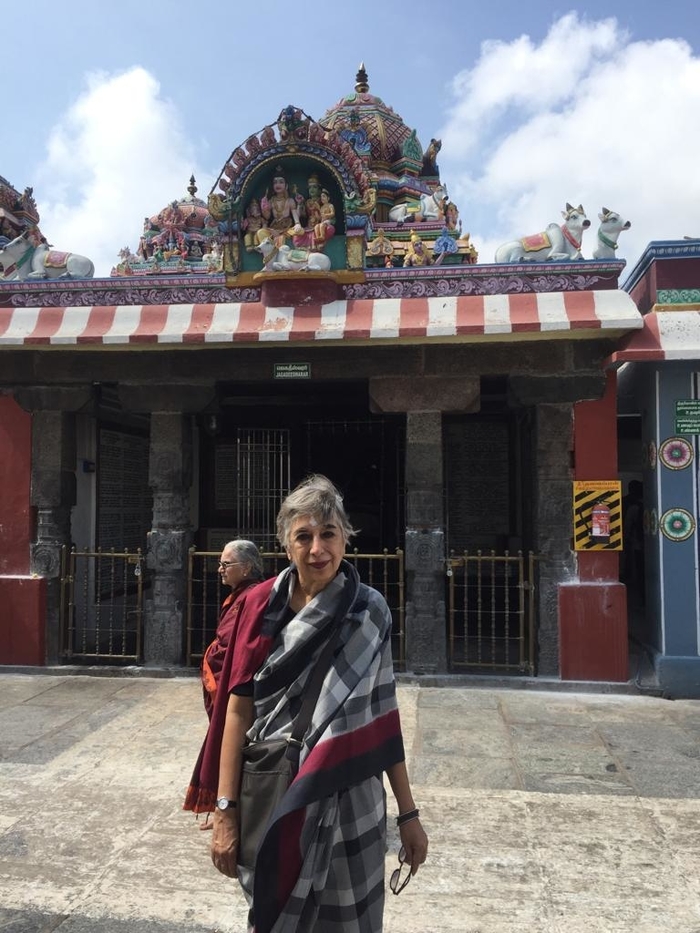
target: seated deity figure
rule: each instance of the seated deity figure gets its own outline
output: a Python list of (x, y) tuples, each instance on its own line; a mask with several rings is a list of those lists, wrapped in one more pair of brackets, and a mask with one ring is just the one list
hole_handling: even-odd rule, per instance
[(321, 248), (335, 234), (335, 208), (331, 201), (329, 192), (325, 188), (321, 190), (320, 203), (320, 220), (314, 227), (314, 245), (316, 249)]
[(301, 214), (304, 207), (304, 198), (300, 195), (290, 196), (288, 184), (279, 167), (278, 168), (272, 182), (272, 196), (267, 190), (260, 203), (262, 215), (265, 221), (265, 234), (270, 235), (272, 239), (284, 238), (292, 227), (301, 226)]
[(306, 200), (306, 223), (307, 227), (313, 229), (321, 220), (320, 187), (320, 181), (315, 173), (308, 178), (308, 197)]
[(431, 261), (426, 248), (417, 232), (414, 231), (411, 235), (409, 244), (404, 257), (403, 267), (422, 266), (429, 265)]
[(252, 198), (246, 210), (246, 215), (242, 225), (245, 232), (244, 237), (245, 248), (249, 252), (253, 251), (260, 241), (261, 236), (265, 237), (259, 233), (266, 226), (262, 216), (260, 203), (256, 198)]

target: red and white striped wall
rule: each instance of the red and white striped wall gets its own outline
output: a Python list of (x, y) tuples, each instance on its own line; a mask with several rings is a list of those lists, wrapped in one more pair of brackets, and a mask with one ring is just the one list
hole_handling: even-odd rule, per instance
[(268, 307), (260, 303), (193, 304), (133, 306), (56, 307), (0, 309), (0, 347), (97, 347), (199, 345), (208, 346), (237, 343), (328, 342), (397, 342), (407, 340), (443, 342), (465, 342), (511, 335), (526, 339), (559, 336), (588, 336), (611, 331), (619, 333), (642, 327), (642, 319), (630, 296), (621, 291), (595, 291), (461, 297), (339, 300), (323, 305), (306, 305), (294, 307)]

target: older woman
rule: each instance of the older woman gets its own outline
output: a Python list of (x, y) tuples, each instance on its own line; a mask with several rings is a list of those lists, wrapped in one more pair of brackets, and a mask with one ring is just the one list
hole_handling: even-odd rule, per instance
[[(242, 603), (241, 597), (251, 585), (260, 582), (264, 576), (262, 560), (259, 550), (253, 542), (243, 539), (236, 539), (227, 543), (222, 550), (218, 566), (221, 583), (232, 590), (223, 601), (214, 638), (203, 654), (201, 666), (201, 677), (205, 710), (210, 721), (212, 717), (227, 650), (237, 627)], [(205, 739), (185, 800), (184, 809), (208, 813), (214, 810), (215, 797), (213, 793), (206, 793), (200, 785), (200, 773), (207, 744)], [(207, 820), (201, 825), (201, 829), (210, 829), (212, 824)]]
[[(250, 904), (250, 923), (256, 933), (297, 931), (305, 933), (380, 933), (382, 926), (386, 840), (386, 810), (382, 774), (386, 773), (397, 803), (399, 828), (406, 866), (413, 875), (426, 858), (428, 841), (418, 817), (406, 770), (390, 647), (391, 615), (382, 595), (361, 583), (354, 568), (342, 559), (352, 530), (337, 489), (324, 476), (311, 476), (289, 495), (279, 511), (277, 533), (292, 565), (275, 579), (252, 589), (245, 599), (237, 641), (227, 656), (229, 697), (223, 730), (211, 859), (222, 874), (238, 877)], [(241, 749), (245, 741), (290, 736), (310, 672), (338, 625), (340, 635), (303, 743), (298, 772), (277, 810), (259, 847), (254, 867), (239, 864), (237, 807), (241, 770)]]
[(212, 715), (214, 702), (226, 652), (240, 605), (237, 601), (242, 594), (250, 585), (261, 581), (264, 576), (262, 560), (259, 550), (253, 542), (243, 539), (236, 539), (226, 544), (222, 551), (218, 566), (220, 578), (223, 585), (231, 587), (231, 591), (223, 602), (214, 639), (205, 651), (202, 661), (201, 670), (205, 709), (210, 720)]

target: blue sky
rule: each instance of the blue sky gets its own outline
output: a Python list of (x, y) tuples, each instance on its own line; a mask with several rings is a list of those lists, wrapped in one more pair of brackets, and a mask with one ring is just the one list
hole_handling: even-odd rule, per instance
[(698, 0), (565, 3), (444, 0), (380, 4), (373, 0), (326, 3), (215, 4), (122, 2), (108, 5), (89, 0), (67, 0), (62, 5), (34, 0), (30, 15), (16, 2), (3, 11), (3, 119), (0, 140), (0, 173), (19, 189), (32, 184), (41, 215), (41, 229), (55, 246), (93, 257), (99, 274), (108, 274), (122, 246), (136, 248), (143, 220), (185, 193), (192, 172), (204, 199), (232, 150), (291, 103), (318, 119), (353, 86), (359, 61), (365, 61), (372, 91), (395, 109), (426, 146), (432, 136), (442, 138), (440, 173), (484, 262), (490, 262), (499, 242), (539, 230), (558, 218), (566, 202), (583, 204), (593, 224), (582, 249), (589, 257), (595, 246), (596, 216), (603, 206), (621, 212), (633, 225), (620, 236), (619, 255), (633, 266), (650, 240), (700, 236), (700, 7)]

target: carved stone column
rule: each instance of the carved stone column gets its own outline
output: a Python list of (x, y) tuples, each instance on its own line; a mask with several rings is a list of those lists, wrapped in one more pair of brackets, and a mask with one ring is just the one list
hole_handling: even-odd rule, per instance
[(377, 377), (370, 380), (370, 397), (373, 410), (406, 412), (406, 461), (405, 465), (406, 509), (405, 557), (406, 563), (406, 669), (418, 673), (444, 672), (447, 668), (445, 589), (445, 535), (442, 417), (447, 410), (465, 412), (478, 410), (480, 399), (479, 376), (444, 376), (424, 375), (419, 377)]
[(152, 596), (147, 600), (144, 640), (144, 657), (146, 664), (162, 666), (182, 664), (186, 613), (187, 552), (193, 538), (189, 518), (189, 501), (192, 478), (192, 430), (190, 417), (179, 413), (157, 412), (151, 415), (149, 481), (153, 494), (153, 521), (147, 544), (147, 565), (152, 574)]
[(559, 672), (558, 596), (560, 583), (576, 576), (576, 561), (572, 550), (571, 455), (573, 438), (572, 429), (572, 404), (537, 404), (536, 409), (536, 461), (534, 474), (535, 492), (534, 526), (535, 530), (535, 551), (541, 558), (539, 565), (538, 610), (539, 647), (538, 672), (544, 676), (557, 676)]
[(438, 411), (407, 412), (406, 435), (406, 538), (405, 543), (407, 586), (406, 611), (406, 664), (409, 671), (427, 673), (447, 670), (445, 596), (445, 539), (443, 489), (442, 414)]
[(75, 415), (69, 412), (40, 410), (33, 413), (32, 428), (31, 503), (36, 510), (36, 537), (30, 548), (30, 571), (47, 580), (47, 609), (46, 652), (48, 663), (56, 663), (60, 658), (60, 591), (61, 547), (71, 545), (71, 510), (76, 502), (76, 483), (75, 470), (76, 456)]

